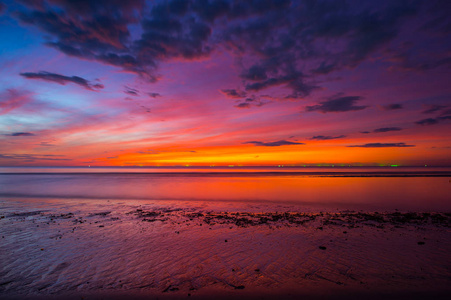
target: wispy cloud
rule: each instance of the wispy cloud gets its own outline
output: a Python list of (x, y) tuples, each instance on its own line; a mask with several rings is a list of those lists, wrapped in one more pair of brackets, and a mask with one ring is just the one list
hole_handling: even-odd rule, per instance
[(378, 128), (373, 130), (374, 133), (380, 133), (394, 131), (400, 131), (403, 129), (399, 127), (381, 127), (383, 128)]
[(39, 79), (51, 82), (55, 82), (64, 85), (67, 83), (73, 83), (83, 87), (88, 90), (95, 91), (104, 88), (104, 85), (99, 83), (93, 83), (81, 77), (75, 76), (67, 76), (59, 74), (42, 71), (35, 73), (32, 72), (20, 73), (21, 77), (22, 76), (29, 79)]
[(449, 106), (439, 105), (427, 105), (425, 110), (422, 111), (423, 114), (431, 114), (442, 110), (448, 107)]
[(6, 134), (6, 135), (15, 137), (22, 136), (35, 136), (35, 134), (28, 132), (14, 132), (16, 133)]
[(21, 107), (33, 101), (32, 97), (31, 96), (28, 92), (15, 89), (7, 89), (7, 90), (1, 93), (0, 94), (0, 115), (3, 115), (8, 113), (11, 111)]
[(390, 104), (382, 106), (383, 109), (387, 111), (394, 110), (402, 109), (403, 107), (403, 105), (402, 104), (398, 104), (394, 103), (395, 104)]
[(246, 108), (246, 109), (251, 107), (250, 103), (246, 102), (242, 102), (244, 103), (240, 103), (234, 106), (237, 108)]
[(309, 106), (306, 107), (306, 111), (310, 112), (313, 111), (319, 111), (323, 113), (334, 112), (343, 112), (363, 110), (369, 106), (359, 106), (354, 104), (363, 98), (360, 96), (344, 96), (336, 98), (330, 98), (329, 100), (321, 102), (317, 105)]
[(238, 108), (243, 108), (260, 107), (267, 104), (271, 102), (272, 101), (265, 100), (261, 98), (268, 98), (263, 96), (258, 96), (252, 95), (245, 99), (244, 102), (238, 103), (238, 104), (234, 106)]
[(394, 147), (415, 147), (415, 145), (409, 145), (402, 142), (398, 143), (370, 143), (359, 145), (351, 145), (346, 147), (354, 147), (371, 148), (375, 148)]
[(154, 92), (149, 92), (148, 95), (153, 98), (161, 97), (162, 96), (158, 93)]
[(46, 155), (26, 154), (0, 154), (0, 159), (11, 160), (21, 160), (29, 162), (34, 161), (70, 161), (70, 159), (64, 158), (64, 155)]
[(223, 94), (229, 98), (239, 99), (240, 98), (245, 98), (247, 94), (246, 92), (234, 89), (222, 89), (221, 92)]
[(289, 145), (304, 145), (304, 143), (294, 142), (283, 140), (278, 140), (280, 141), (270, 142), (252, 141), (245, 142), (242, 144), (252, 144), (256, 146), (262, 146), (273, 147)]
[(446, 115), (448, 116), (442, 116), (435, 118), (428, 118), (420, 120), (416, 122), (415, 123), (415, 124), (425, 126), (430, 125), (434, 125), (440, 123), (444, 121), (451, 120), (451, 115)]
[(327, 136), (319, 135), (317, 136), (313, 136), (313, 137), (309, 139), (312, 140), (328, 140), (344, 138), (346, 137), (346, 135), (332, 136)]
[(126, 86), (123, 87), (125, 88), (124, 93), (125, 93), (132, 96), (137, 96), (139, 95), (139, 91), (136, 89)]
[(52, 142), (48, 142), (42, 141), (44, 142), (40, 142), (40, 143), (36, 145), (46, 147), (52, 147), (56, 145), (51, 143)]

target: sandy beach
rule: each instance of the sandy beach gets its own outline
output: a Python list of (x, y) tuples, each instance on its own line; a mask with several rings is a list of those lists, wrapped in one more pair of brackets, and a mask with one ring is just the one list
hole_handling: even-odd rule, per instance
[(326, 210), (289, 205), (220, 202), (130, 201), (33, 199), (10, 199), (1, 201), (0, 217), (1, 231), (0, 258), (1, 262), (0, 291), (3, 299), (134, 299), (180, 299), (237, 298), (270, 299), (277, 296), (294, 299), (301, 297), (318, 298), (411, 298), (446, 297), (451, 291), (451, 230), (451, 214), (430, 212)]

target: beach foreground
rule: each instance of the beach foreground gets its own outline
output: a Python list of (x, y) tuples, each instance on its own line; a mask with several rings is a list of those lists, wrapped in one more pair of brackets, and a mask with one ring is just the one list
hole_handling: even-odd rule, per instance
[(172, 299), (242, 298), (269, 299), (279, 296), (290, 299), (302, 297), (317, 298), (431, 298), (445, 298), (451, 291), (451, 214), (395, 211), (381, 212), (305, 208), (287, 205), (225, 202), (131, 201), (36, 199), (5, 199), (0, 202), (1, 261), (0, 290), (3, 299), (145, 299), (149, 298)]

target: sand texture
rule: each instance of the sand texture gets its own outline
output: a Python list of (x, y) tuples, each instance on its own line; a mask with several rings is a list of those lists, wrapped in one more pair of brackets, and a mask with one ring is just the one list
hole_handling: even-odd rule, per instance
[(6, 299), (107, 299), (111, 298), (142, 299), (173, 299), (241, 298), (270, 299), (276, 296), (294, 299), (303, 296), (318, 298), (380, 297), (403, 298), (446, 297), (451, 291), (451, 214), (447, 213), (345, 211), (341, 210), (320, 211), (313, 209), (307, 210), (294, 206), (242, 204), (224, 204), (200, 202), (90, 201), (46, 199), (22, 200), (15, 199), (0, 201), (0, 295)]

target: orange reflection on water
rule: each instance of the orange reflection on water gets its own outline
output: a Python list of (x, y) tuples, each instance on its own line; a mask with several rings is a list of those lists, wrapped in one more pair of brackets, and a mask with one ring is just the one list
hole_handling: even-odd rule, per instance
[(105, 173), (101, 174), (93, 173), (49, 173), (47, 174), (18, 174), (10, 175), (0, 174), (0, 197), (34, 197), (96, 199), (146, 200), (225, 201), (233, 202), (246, 201), (266, 201), (284, 204), (300, 204), (334, 206), (338, 205), (342, 208), (354, 209), (358, 208), (391, 209), (415, 209), (449, 211), (451, 207), (449, 196), (451, 185), (447, 177), (325, 177), (300, 174), (262, 174), (254, 173), (231, 174), (157, 173)]
[(144, 185), (124, 186), (124, 189), (133, 189), (136, 195), (144, 195), (152, 199), (179, 200), (204, 200), (251, 201), (267, 201), (283, 203), (293, 203), (348, 206), (350, 208), (361, 207), (373, 207), (377, 209), (422, 209), (445, 210), (450, 208), (448, 179), (444, 178), (428, 178), (424, 177), (396, 178), (326, 177), (270, 176), (272, 177), (214, 177), (172, 178), (172, 180), (161, 180), (157, 182), (150, 180)]

